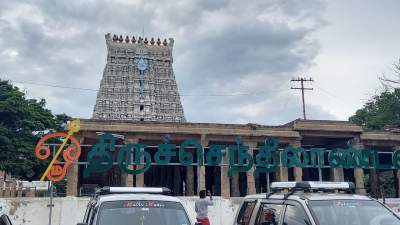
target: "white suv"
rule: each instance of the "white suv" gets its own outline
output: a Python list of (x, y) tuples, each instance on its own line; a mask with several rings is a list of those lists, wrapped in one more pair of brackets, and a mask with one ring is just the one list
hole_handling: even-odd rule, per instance
[(377, 201), (366, 196), (351, 194), (349, 192), (354, 191), (355, 187), (353, 183), (341, 182), (275, 182), (271, 184), (272, 193), (252, 195), (246, 196), (236, 216), (234, 225), (400, 225), (400, 218), (392, 211), (384, 205)]
[(146, 188), (124, 187), (104, 187), (98, 191), (88, 204), (83, 221), (83, 223), (78, 223), (78, 225), (158, 225), (190, 225), (192, 224), (186, 210), (179, 199), (175, 197), (164, 195), (170, 192), (170, 190), (166, 188)]

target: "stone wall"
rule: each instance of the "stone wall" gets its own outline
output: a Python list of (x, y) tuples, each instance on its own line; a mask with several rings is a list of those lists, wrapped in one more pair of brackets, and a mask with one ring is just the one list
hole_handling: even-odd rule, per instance
[[(49, 198), (4, 198), (0, 200), (0, 209), (10, 216), (10, 218), (14, 225), (48, 225), (49, 209), (47, 206), (49, 202)], [(64, 197), (66, 198), (55, 198), (53, 212), (52, 225), (75, 225), (82, 220), (89, 198)], [(237, 198), (229, 200), (225, 199), (217, 198), (215, 200), (215, 205), (209, 208), (209, 212), (211, 224), (216, 225), (232, 225), (236, 211), (240, 203), (241, 199)], [(198, 198), (194, 197), (182, 197), (181, 199), (189, 214), (193, 223), (195, 220), (194, 202)]]

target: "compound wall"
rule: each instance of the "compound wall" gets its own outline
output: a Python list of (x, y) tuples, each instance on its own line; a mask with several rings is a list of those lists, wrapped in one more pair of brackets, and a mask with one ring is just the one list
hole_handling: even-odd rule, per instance
[[(14, 225), (47, 225), (49, 221), (49, 198), (0, 198), (0, 212), (2, 211), (9, 215), (10, 218)], [(66, 198), (54, 198), (54, 207), (52, 211), (52, 225), (75, 225), (82, 220), (89, 198), (64, 197)], [(213, 201), (216, 205), (209, 207), (209, 211), (210, 221), (212, 225), (232, 225), (236, 211), (240, 203), (241, 199), (239, 198), (225, 199), (217, 198)], [(193, 222), (195, 221), (194, 201), (198, 198), (192, 197), (182, 197), (181, 199), (186, 207)]]

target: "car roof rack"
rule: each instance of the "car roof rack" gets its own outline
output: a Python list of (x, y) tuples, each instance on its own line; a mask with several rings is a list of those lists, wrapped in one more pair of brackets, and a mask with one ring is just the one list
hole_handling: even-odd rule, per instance
[(286, 190), (289, 192), (284, 194), (284, 199), (286, 199), (296, 191), (313, 192), (326, 192), (339, 191), (354, 192), (355, 186), (353, 182), (324, 182), (304, 181), (297, 182), (272, 182), (271, 187), (272, 192), (266, 194), (266, 198), (268, 198), (272, 195), (278, 192)]
[(171, 192), (172, 191), (168, 188), (162, 187), (110, 187), (106, 186), (101, 188), (96, 191), (96, 196), (100, 195), (117, 194), (170, 194)]

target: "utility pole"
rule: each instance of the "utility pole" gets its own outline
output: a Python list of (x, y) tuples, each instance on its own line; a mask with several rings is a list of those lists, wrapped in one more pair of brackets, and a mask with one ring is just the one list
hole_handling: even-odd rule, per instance
[(315, 81), (311, 78), (306, 78), (300, 77), (302, 78), (296, 78), (298, 79), (293, 78), (292, 77), (291, 82), (300, 82), (301, 86), (300, 88), (296, 87), (291, 87), (291, 89), (294, 89), (301, 90), (302, 94), (302, 98), (303, 112), (303, 117), (305, 121), (306, 119), (305, 102), (304, 94), (304, 90), (313, 90), (313, 88), (305, 88), (304, 86), (304, 82), (311, 82)]

